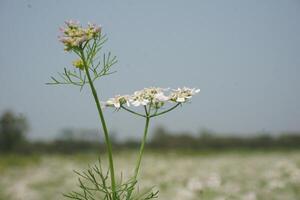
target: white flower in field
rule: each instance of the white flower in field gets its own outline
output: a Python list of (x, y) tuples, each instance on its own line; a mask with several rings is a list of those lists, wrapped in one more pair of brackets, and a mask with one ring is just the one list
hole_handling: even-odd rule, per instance
[(285, 186), (285, 182), (281, 180), (277, 179), (279, 180), (273, 179), (275, 180), (270, 180), (268, 184), (269, 189), (278, 189), (286, 187)]
[(175, 197), (176, 197), (176, 199), (180, 200), (185, 199), (187, 200), (194, 199), (195, 195), (196, 194), (192, 191), (187, 189), (181, 188), (180, 187), (177, 191), (177, 193)]
[(255, 192), (250, 192), (242, 196), (242, 200), (256, 200), (257, 199), (256, 194)]
[(187, 188), (192, 191), (199, 192), (203, 190), (203, 183), (197, 178), (192, 178), (188, 180), (187, 184)]
[(296, 184), (300, 184), (300, 169), (295, 169), (295, 170), (291, 176), (290, 175), (290, 180), (291, 182)]
[(129, 96), (127, 95), (118, 95), (113, 98), (110, 98), (110, 99), (106, 101), (105, 105), (111, 107), (119, 108), (122, 106), (120, 105), (127, 104), (127, 106), (130, 106), (129, 101)]
[(184, 103), (185, 102), (189, 99), (194, 95), (200, 92), (200, 89), (192, 88), (182, 87), (184, 88), (180, 88), (173, 90), (173, 91), (170, 95), (170, 99), (173, 101), (180, 103)]
[(208, 179), (206, 183), (207, 187), (212, 188), (218, 188), (221, 184), (221, 178), (219, 174), (215, 173), (211, 175)]
[(239, 193), (241, 189), (239, 185), (240, 184), (238, 184), (234, 182), (230, 182), (222, 186), (222, 189), (225, 193), (230, 194), (235, 194)]
[(216, 200), (226, 200), (226, 198), (221, 196), (216, 198), (214, 199)]

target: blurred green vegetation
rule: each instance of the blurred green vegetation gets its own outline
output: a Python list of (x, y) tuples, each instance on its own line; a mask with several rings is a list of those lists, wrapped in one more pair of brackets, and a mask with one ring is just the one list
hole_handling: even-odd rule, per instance
[[(279, 199), (296, 200), (299, 195), (299, 181), (300, 163), (299, 150), (280, 151), (274, 150), (269, 151), (244, 149), (240, 151), (235, 149), (222, 151), (206, 150), (201, 151), (177, 149), (158, 150), (148, 149), (143, 160), (142, 174), (144, 178), (140, 184), (149, 186), (156, 185), (160, 191), (160, 199), (168, 199), (179, 196), (174, 199), (188, 199), (195, 200), (200, 199), (211, 200), (223, 197), (226, 199), (243, 199), (254, 194), (257, 200), (272, 199)], [(11, 154), (1, 155), (0, 160), (0, 166), (4, 165), (5, 170), (0, 173), (0, 200), (12, 200), (23, 199), (40, 200), (63, 199), (62, 193), (76, 188), (76, 177), (71, 170), (80, 170), (86, 169), (88, 164), (96, 164), (99, 154), (94, 153), (81, 152), (71, 154), (33, 154), (29, 155)], [(115, 151), (116, 166), (118, 170), (117, 174), (130, 175), (131, 171), (137, 152), (132, 150), (119, 150)], [(100, 155), (103, 159), (104, 168), (107, 169), (107, 162), (105, 153)], [(193, 195), (195, 198), (189, 198), (184, 195)]]
[(8, 169), (16, 169), (22, 167), (22, 168), (28, 166), (37, 164), (40, 162), (41, 158), (39, 155), (33, 154), (29, 155), (15, 154), (3, 154), (1, 155), (0, 156), (0, 173)]
[[(157, 127), (147, 142), (147, 149), (157, 150), (159, 151), (164, 150), (195, 151), (195, 150), (204, 152), (219, 151), (225, 151), (260, 150), (294, 150), (300, 149), (300, 132), (287, 132), (274, 136), (274, 134), (264, 132), (260, 133), (244, 135), (236, 134), (219, 134), (206, 129), (202, 130), (197, 134), (193, 134), (188, 132), (171, 132), (162, 127)], [(95, 130), (80, 130), (64, 129), (59, 137), (51, 141), (31, 141), (27, 140), (26, 135), (29, 126), (25, 117), (16, 115), (13, 111), (6, 111), (0, 118), (0, 155), (12, 153), (27, 154), (39, 154), (43, 153), (54, 154), (60, 153), (65, 154), (97, 152), (105, 152), (105, 144), (100, 139), (100, 134)], [(140, 142), (137, 140), (130, 139), (123, 141), (115, 140), (115, 133), (111, 134), (114, 150), (134, 150), (139, 148)]]
[[(197, 198), (210, 200), (224, 196), (228, 199), (242, 199), (254, 194), (258, 200), (269, 199), (287, 199), (294, 200), (299, 196), (300, 132), (287, 132), (276, 136), (265, 132), (253, 134), (246, 136), (225, 134), (220, 134), (207, 130), (202, 130), (197, 134), (186, 132), (171, 132), (162, 127), (157, 127), (148, 141), (145, 158), (143, 162), (143, 170), (147, 181), (157, 185), (161, 191), (161, 199), (168, 199), (175, 191), (180, 192), (175, 195), (185, 195), (190, 193)], [(10, 111), (3, 114), (0, 119), (0, 200), (17, 199), (62, 199), (62, 193), (70, 190), (75, 186), (76, 180), (72, 170), (85, 168), (89, 164), (95, 163), (100, 155), (106, 165), (105, 145), (101, 142), (99, 134), (92, 130), (79, 130), (65, 129), (59, 137), (51, 141), (29, 141), (26, 136), (26, 132), (29, 126), (25, 117), (17, 115)], [(114, 154), (118, 168), (127, 170), (132, 168), (129, 163), (134, 163), (140, 143), (136, 140), (130, 140), (120, 141), (113, 139)], [(195, 173), (198, 174), (197, 181), (199, 188), (191, 193), (190, 188), (194, 185)], [(214, 187), (209, 187), (213, 182), (220, 180), (220, 186)], [(226, 190), (232, 190), (227, 194)]]
[(232, 135), (228, 134), (219, 134), (209, 130), (205, 129), (202, 130), (196, 135), (187, 132), (179, 133), (173, 133), (168, 131), (162, 127), (158, 127), (154, 132), (152, 139), (149, 144), (149, 146), (155, 148), (178, 149), (205, 150), (227, 150), (256, 149), (265, 150), (272, 149), (270, 150), (280, 149), (300, 149), (300, 132), (288, 132), (282, 133), (277, 136), (272, 135), (271, 133), (267, 133), (263, 132), (262, 133), (250, 134), (242, 136), (239, 134)]

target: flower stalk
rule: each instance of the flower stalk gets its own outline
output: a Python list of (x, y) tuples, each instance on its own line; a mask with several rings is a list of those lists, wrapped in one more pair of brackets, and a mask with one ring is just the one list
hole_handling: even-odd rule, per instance
[[(151, 115), (150, 117), (146, 108), (146, 106), (144, 106), (145, 110), (145, 116), (146, 120), (144, 130), (143, 138), (141, 142), (138, 158), (137, 159), (135, 168), (133, 178), (133, 183), (134, 185), (137, 181), (137, 178), (139, 171), (143, 154), (144, 154), (144, 150), (147, 138), (148, 131)], [(128, 196), (127, 199), (130, 199), (133, 189), (128, 192)], [(135, 114), (134, 112), (133, 114)]]
[[(194, 95), (200, 91), (199, 89), (192, 89), (184, 87), (185, 88), (179, 88), (175, 90), (172, 90), (170, 94), (164, 93), (170, 90), (168, 89), (150, 87), (152, 88), (144, 88), (143, 90), (137, 91), (132, 95), (118, 95), (106, 101), (104, 105), (107, 107), (114, 107), (118, 110), (122, 109), (128, 112), (137, 116), (142, 117), (146, 119), (144, 130), (143, 138), (142, 138), (134, 172), (132, 179), (132, 188), (128, 192), (126, 200), (130, 199), (134, 189), (134, 185), (137, 183), (137, 179), (145, 147), (150, 120), (150, 119), (167, 113), (175, 109), (180, 105), (189, 101), (192, 97)], [(144, 106), (144, 114), (139, 113), (129, 108), (131, 104), (136, 107), (140, 106)], [(175, 102), (176, 104), (165, 110), (159, 112), (159, 110), (163, 108), (167, 102), (174, 104)]]
[(133, 178), (134, 180), (135, 181), (136, 181), (140, 167), (141, 163), (141, 161), (144, 151), (145, 144), (147, 139), (147, 135), (150, 121), (150, 117), (148, 115), (146, 118), (146, 122), (145, 124), (143, 137), (140, 148), (139, 153), (139, 154), (136, 165)]
[(112, 145), (110, 140), (109, 135), (106, 124), (105, 119), (103, 114), (98, 96), (92, 80), (89, 71), (89, 67), (87, 64), (83, 50), (80, 51), (81, 58), (83, 62), (84, 67), (92, 93), (95, 101), (98, 112), (102, 126), (104, 133), (106, 146), (107, 148), (108, 157), (111, 181), (111, 184), (113, 196), (113, 200), (117, 199), (116, 198), (116, 187), (115, 178), (114, 165), (112, 151)]

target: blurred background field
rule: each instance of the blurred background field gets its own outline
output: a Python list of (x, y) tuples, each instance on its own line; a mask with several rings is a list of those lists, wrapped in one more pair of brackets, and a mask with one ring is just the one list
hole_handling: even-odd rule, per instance
[[(277, 151), (249, 151), (251, 150), (216, 152), (208, 151), (204, 152), (190, 151), (185, 153), (178, 151), (169, 151), (165, 152), (149, 150), (143, 160), (142, 174), (143, 178), (139, 184), (146, 188), (154, 186), (160, 191), (160, 199), (165, 200), (171, 199), (186, 200), (196, 200), (200, 199), (209, 200), (235, 199), (238, 200), (263, 200), (267, 199), (282, 200), (295, 200), (299, 199), (300, 193), (300, 150), (279, 152)], [(70, 155), (61, 155), (57, 154), (47, 155), (40, 154), (28, 155), (19, 155), (13, 154), (1, 156), (0, 161), (0, 171), (1, 175), (0, 184), (0, 199), (21, 200), (19, 199), (41, 200), (63, 199), (62, 193), (72, 190), (77, 183), (77, 179), (72, 170), (76, 170), (81, 171), (87, 168), (87, 164), (96, 164), (98, 155), (94, 153), (81, 154), (78, 153)], [(129, 150), (124, 150), (115, 152), (119, 178), (122, 170), (123, 177), (126, 177), (132, 173), (130, 169), (137, 153)]]
[[(269, 133), (257, 133), (247, 137), (234, 134), (225, 136), (206, 129), (201, 130), (197, 135), (186, 132), (179, 132), (173, 133), (160, 126), (152, 132), (146, 147), (146, 154), (143, 160), (141, 174), (143, 178), (139, 182), (141, 192), (153, 186), (160, 191), (159, 198), (163, 200), (173, 199), (184, 200), (232, 200), (256, 200), (275, 199), (295, 200), (299, 199), (300, 191), (300, 134), (295, 132), (285, 132), (275, 136)], [(0, 116), (0, 199), (20, 200), (27, 199), (34, 200), (63, 199), (62, 194), (75, 189), (77, 185), (77, 176), (72, 170), (82, 171), (90, 165), (97, 164), (98, 156), (107, 168), (105, 147), (99, 134), (89, 130), (64, 129), (57, 137), (50, 140), (42, 141), (38, 140), (34, 141), (30, 140), (25, 136), (29, 126), (25, 116), (20, 116), (9, 110)], [(139, 147), (139, 141), (135, 139), (117, 140), (112, 135), (114, 152), (119, 179), (128, 178), (132, 175), (132, 171)]]

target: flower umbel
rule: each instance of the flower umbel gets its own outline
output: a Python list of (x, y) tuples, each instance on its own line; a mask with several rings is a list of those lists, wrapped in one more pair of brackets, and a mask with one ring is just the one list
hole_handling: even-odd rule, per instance
[(192, 96), (200, 92), (200, 89), (183, 87), (184, 88), (180, 88), (173, 90), (173, 91), (170, 95), (170, 99), (175, 102), (183, 103), (187, 101), (188, 99), (192, 98)]
[(116, 97), (112, 98), (111, 98), (106, 102), (106, 106), (110, 107), (112, 106), (120, 109), (120, 105), (126, 104), (128, 106), (132, 105), (136, 107), (139, 106), (146, 106), (151, 105), (152, 108), (157, 108), (157, 109), (161, 108), (164, 104), (168, 102), (171, 103), (177, 102), (178, 103), (184, 103), (188, 100), (192, 98), (192, 96), (200, 92), (200, 89), (183, 87), (184, 88), (173, 89), (171, 93), (168, 91), (171, 89), (167, 89), (156, 87), (152, 87), (148, 88), (145, 88), (141, 90), (137, 91), (136, 91), (131, 95), (122, 95), (124, 96), (117, 95)]
[(70, 51), (71, 49), (80, 47), (81, 45), (90, 40), (93, 38), (97, 37), (100, 33), (102, 29), (98, 26), (94, 24), (89, 23), (87, 28), (83, 28), (79, 23), (80, 22), (70, 20), (65, 22), (65, 27), (60, 28), (62, 34), (59, 38), (61, 42), (65, 45), (65, 49), (66, 51)]
[(156, 104), (160, 104), (166, 101), (168, 101), (169, 98), (162, 92), (167, 91), (167, 89), (165, 89), (157, 87), (151, 87), (149, 88), (145, 88), (142, 90), (134, 92), (134, 94), (130, 96), (130, 101), (133, 106), (138, 106), (142, 105), (144, 106), (150, 103), (150, 104), (154, 105)]
[[(109, 107), (114, 107), (118, 109), (118, 110), (122, 109), (140, 117), (144, 117), (146, 120), (143, 137), (140, 148), (140, 152), (137, 161), (134, 173), (132, 187), (128, 190), (128, 194), (127, 199), (131, 199), (131, 195), (134, 189), (135, 182), (137, 181), (137, 178), (146, 141), (150, 119), (167, 113), (173, 110), (184, 103), (194, 95), (201, 91), (200, 89), (190, 88), (185, 87), (174, 90), (170, 93), (168, 89), (161, 88), (157, 87), (151, 87), (149, 88), (145, 88), (141, 90), (135, 92), (131, 95), (126, 95), (122, 96), (118, 95), (115, 97), (108, 100), (105, 105)], [(140, 106), (144, 106), (144, 113), (140, 113), (136, 111), (129, 109), (130, 104), (135, 107)], [(158, 111), (168, 102), (174, 105), (170, 107), (170, 108), (162, 111)], [(127, 107), (124, 106), (126, 103)], [(175, 101), (176, 103), (174, 106)]]
[(100, 55), (99, 55), (104, 44), (107, 40), (106, 36), (101, 32), (101, 28), (97, 25), (89, 23), (85, 29), (78, 22), (70, 20), (65, 22), (65, 27), (60, 28), (61, 34), (59, 37), (59, 41), (61, 41), (64, 46), (66, 51), (76, 54), (79, 58), (72, 62), (72, 65), (79, 70), (69, 70), (65, 68), (63, 73), (58, 73), (59, 77), (58, 78), (52, 77), (51, 78), (53, 82), (47, 84), (55, 85), (64, 84), (79, 86), (81, 90), (85, 84), (89, 84), (87, 73), (84, 69), (88, 69), (90, 77), (93, 82), (100, 77), (112, 74), (111, 69), (112, 66), (117, 63), (116, 56), (112, 56), (110, 52), (106, 54), (102, 52), (102, 59)]

